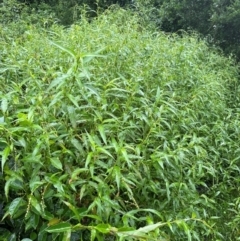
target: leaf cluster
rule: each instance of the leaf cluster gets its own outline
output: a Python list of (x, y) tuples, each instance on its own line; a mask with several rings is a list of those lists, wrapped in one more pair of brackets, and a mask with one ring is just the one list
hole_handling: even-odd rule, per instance
[(1, 195), (0, 200), (1, 238), (13, 240), (185, 240), (235, 240), (239, 233), (238, 197), (239, 189), (239, 113), (239, 89), (237, 70), (231, 59), (226, 59), (208, 48), (205, 42), (199, 41), (197, 36), (179, 36), (150, 31), (139, 24), (141, 20), (129, 11), (118, 9), (104, 14), (90, 23), (86, 18), (66, 29), (54, 24), (47, 30), (35, 25), (25, 25), (23, 34), (13, 35), (11, 28), (1, 25), (0, 43), (0, 146), (1, 164), (0, 185)]

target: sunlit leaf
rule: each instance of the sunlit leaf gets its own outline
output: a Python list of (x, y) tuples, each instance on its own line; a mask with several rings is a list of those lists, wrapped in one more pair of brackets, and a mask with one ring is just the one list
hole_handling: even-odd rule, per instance
[(49, 220), (48, 225), (49, 226), (55, 225), (59, 223), (60, 221), (61, 223), (61, 220), (57, 218), (52, 218), (54, 219)]
[(27, 203), (26, 202), (23, 198), (19, 197), (20, 198), (16, 198), (13, 200), (8, 208), (8, 211), (12, 218), (16, 218), (18, 217), (26, 212)]
[(5, 98), (3, 98), (1, 102), (1, 109), (3, 113), (4, 114), (5, 114), (8, 108), (8, 100)]
[(38, 213), (39, 214), (41, 215), (43, 212), (42, 207), (40, 201), (38, 201), (32, 194), (30, 197), (29, 195), (30, 202), (32, 206)]
[(103, 125), (99, 125), (98, 128), (98, 130), (101, 136), (103, 141), (104, 141), (105, 144), (107, 144), (107, 142), (105, 132)]
[(115, 175), (115, 179), (117, 184), (118, 191), (120, 188), (120, 184), (121, 176), (120, 167), (116, 166), (113, 168), (113, 175)]
[(70, 241), (71, 239), (71, 232), (72, 234), (71, 230), (67, 230), (69, 231), (64, 232), (62, 241)]
[(4, 166), (6, 162), (11, 150), (10, 146), (6, 146), (2, 152), (2, 156), (1, 165), (2, 173), (4, 169)]
[(96, 230), (100, 232), (105, 234), (110, 232), (111, 226), (108, 224), (98, 224), (95, 228)]
[(72, 231), (71, 230), (72, 227), (71, 224), (67, 222), (63, 222), (61, 223), (60, 223), (50, 226), (46, 229), (47, 232), (52, 233), (59, 233)]
[(58, 169), (62, 170), (62, 164), (60, 160), (58, 159), (60, 158), (51, 158), (50, 161), (52, 165)]

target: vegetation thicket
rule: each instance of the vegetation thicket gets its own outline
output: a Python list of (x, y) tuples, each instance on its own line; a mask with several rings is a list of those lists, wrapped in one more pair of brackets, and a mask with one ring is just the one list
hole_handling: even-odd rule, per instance
[(179, 30), (189, 31), (196, 31), (208, 40), (209, 43), (219, 46), (223, 49), (225, 54), (231, 54), (235, 56), (239, 62), (240, 56), (239, 44), (240, 34), (240, 0), (186, 0), (182, 1), (176, 0), (73, 0), (69, 1), (61, 0), (54, 1), (50, 0), (0, 0), (0, 22), (4, 22), (9, 21), (9, 18), (18, 18), (23, 16), (34, 16), (33, 19), (37, 20), (36, 15), (40, 15), (44, 18), (51, 16), (55, 21), (66, 26), (70, 25), (79, 19), (83, 10), (87, 10), (88, 17), (94, 17), (100, 14), (105, 10), (115, 4), (125, 8), (130, 8), (143, 17), (148, 23), (151, 22), (161, 30), (167, 32), (179, 32)]
[(84, 18), (67, 28), (51, 23), (47, 29), (20, 19), (10, 24), (0, 23), (0, 146), (1, 162), (0, 185), (0, 240), (40, 241), (95, 240), (177, 240), (239, 240), (240, 233), (239, 226), (239, 159), (240, 155), (239, 140), (240, 130), (238, 69), (233, 60), (222, 56), (195, 35), (166, 34), (144, 27), (142, 20), (130, 11), (115, 8), (90, 21)]
[(137, 5), (140, 6), (140, 12), (144, 12), (147, 19), (155, 23), (161, 30), (169, 32), (178, 32), (179, 30), (192, 31), (196, 31), (208, 40), (209, 43), (214, 44), (222, 48), (226, 54), (232, 54), (237, 57), (239, 62), (240, 56), (239, 44), (240, 38), (240, 0), (186, 0), (182, 1), (176, 0), (136, 0)]

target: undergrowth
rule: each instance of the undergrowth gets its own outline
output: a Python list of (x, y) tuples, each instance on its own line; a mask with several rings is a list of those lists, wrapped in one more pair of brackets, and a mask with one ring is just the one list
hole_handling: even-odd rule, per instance
[(140, 24), (139, 19), (128, 11), (113, 10), (90, 22), (85, 19), (67, 29), (53, 24), (50, 28), (41, 28), (34, 25), (24, 25), (22, 33), (15, 33), (5, 24), (0, 26), (0, 143), (1, 163), (0, 186), (0, 240), (136, 240), (239, 240), (239, 160), (240, 154), (239, 141), (239, 101), (238, 70), (232, 61), (216, 53), (196, 36), (176, 36), (148, 30)]

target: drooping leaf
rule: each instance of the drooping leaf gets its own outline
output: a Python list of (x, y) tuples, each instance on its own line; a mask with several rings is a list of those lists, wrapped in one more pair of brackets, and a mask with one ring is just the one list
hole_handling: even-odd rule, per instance
[(11, 150), (10, 146), (6, 146), (2, 152), (2, 156), (1, 165), (2, 173), (4, 169), (4, 166), (6, 162)]

